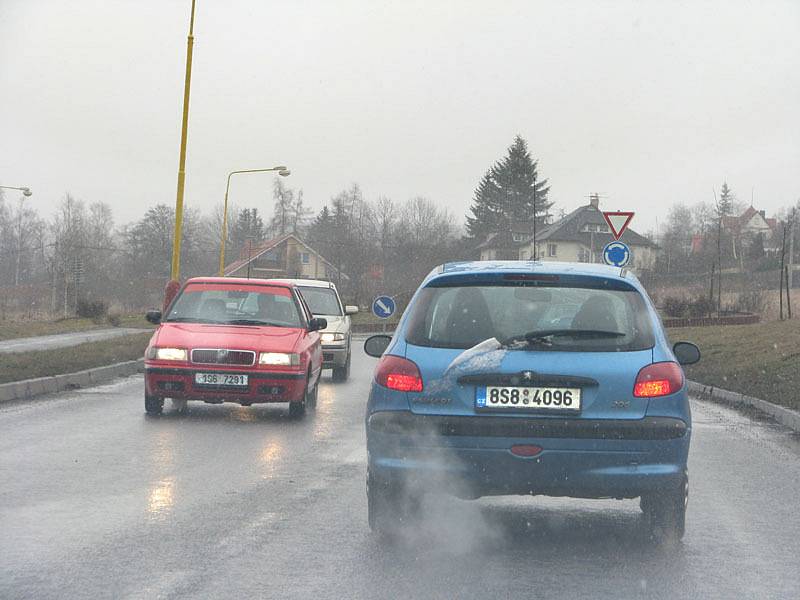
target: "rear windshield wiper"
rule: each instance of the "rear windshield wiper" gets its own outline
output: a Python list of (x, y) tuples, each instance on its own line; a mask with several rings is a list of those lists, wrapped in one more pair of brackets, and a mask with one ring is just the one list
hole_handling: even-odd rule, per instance
[(600, 330), (564, 329), (553, 329), (549, 330), (539, 330), (513, 336), (500, 342), (503, 346), (526, 345), (553, 345), (553, 338), (562, 337), (569, 337), (577, 339), (598, 339), (623, 337), (627, 334), (621, 332)]

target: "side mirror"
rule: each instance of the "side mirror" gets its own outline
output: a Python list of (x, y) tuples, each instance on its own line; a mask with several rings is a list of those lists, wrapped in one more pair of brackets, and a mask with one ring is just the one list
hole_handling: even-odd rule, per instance
[(364, 345), (364, 352), (370, 356), (378, 358), (382, 356), (391, 341), (391, 337), (387, 335), (375, 335), (366, 339)]
[(701, 357), (700, 349), (694, 344), (689, 342), (676, 342), (673, 347), (673, 352), (680, 365), (689, 365), (697, 363)]
[(309, 331), (318, 331), (326, 328), (328, 324), (326, 319), (324, 318), (315, 317), (310, 320), (309, 325)]
[(157, 325), (161, 323), (162, 316), (162, 312), (158, 310), (151, 310), (146, 313), (145, 317), (147, 321), (153, 324)]
[(347, 305), (346, 307), (345, 305), (345, 314), (347, 315), (351, 315), (355, 314), (359, 312), (359, 310), (358, 306), (351, 305)]

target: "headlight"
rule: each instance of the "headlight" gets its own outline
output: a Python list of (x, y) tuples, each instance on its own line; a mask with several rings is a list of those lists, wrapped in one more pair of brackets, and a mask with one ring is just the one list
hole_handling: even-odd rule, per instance
[(187, 361), (187, 352), (185, 349), (177, 348), (164, 348), (152, 347), (147, 349), (147, 358), (152, 359), (162, 360)]
[(345, 333), (321, 333), (321, 339), (322, 343), (340, 342), (345, 340)]
[(300, 364), (300, 358), (298, 354), (294, 353), (284, 353), (262, 352), (259, 357), (259, 365), (273, 365), (292, 366), (296, 366)]

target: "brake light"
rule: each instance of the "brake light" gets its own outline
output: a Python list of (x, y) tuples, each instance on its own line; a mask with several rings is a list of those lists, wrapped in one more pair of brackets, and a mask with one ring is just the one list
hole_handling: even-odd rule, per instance
[(634, 397), (658, 397), (668, 395), (676, 392), (682, 388), (684, 379), (683, 372), (680, 366), (674, 362), (659, 362), (647, 366), (641, 369), (638, 374), (636, 380), (633, 393)]
[(417, 365), (413, 362), (407, 359), (390, 355), (384, 355), (380, 360), (377, 366), (375, 374), (376, 381), (381, 385), (394, 390), (408, 392), (421, 392), (423, 389), (423, 382)]

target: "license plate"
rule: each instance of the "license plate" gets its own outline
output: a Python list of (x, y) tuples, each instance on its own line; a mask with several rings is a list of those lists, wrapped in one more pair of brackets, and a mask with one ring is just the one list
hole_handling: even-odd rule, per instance
[(581, 407), (581, 388), (533, 387), (492, 386), (477, 387), (476, 404), (477, 409), (534, 410), (579, 411)]
[(199, 385), (225, 386), (240, 387), (246, 387), (248, 384), (248, 375), (240, 374), (210, 373), (195, 373), (195, 383)]

